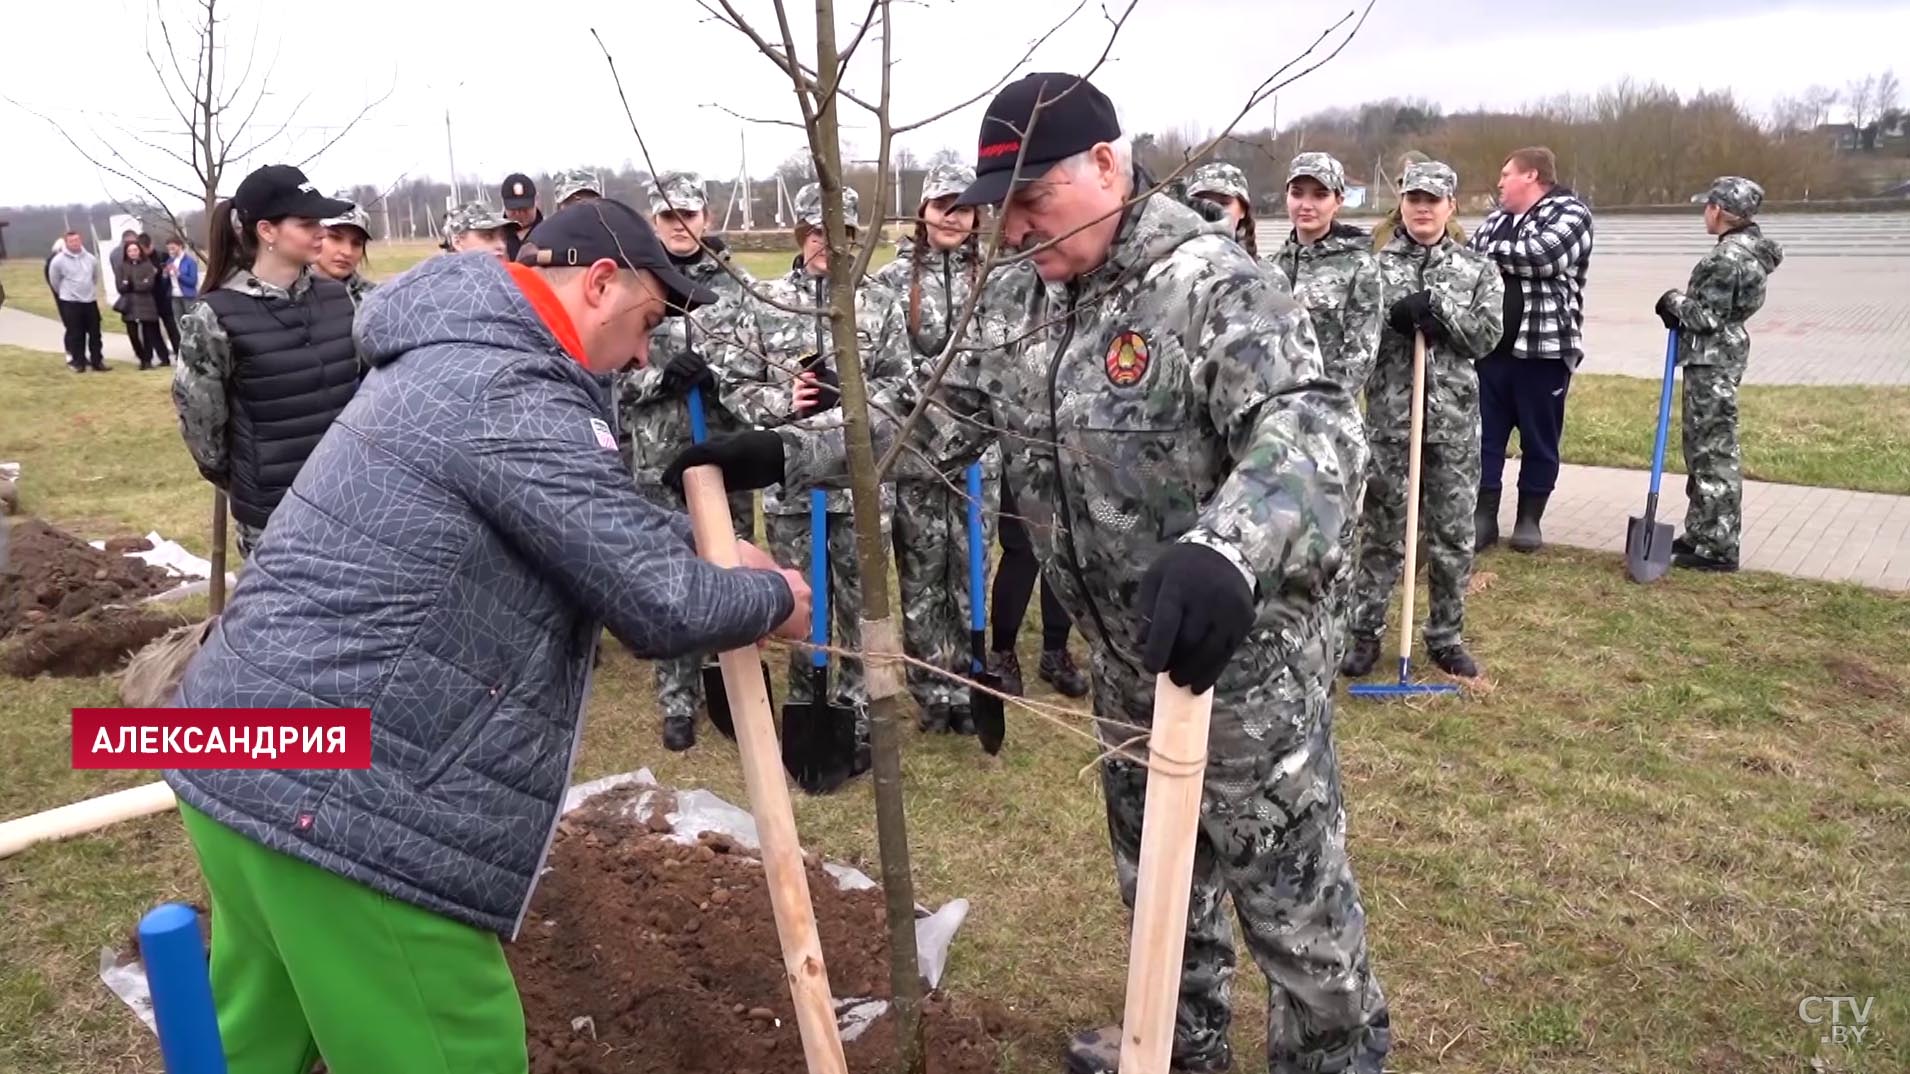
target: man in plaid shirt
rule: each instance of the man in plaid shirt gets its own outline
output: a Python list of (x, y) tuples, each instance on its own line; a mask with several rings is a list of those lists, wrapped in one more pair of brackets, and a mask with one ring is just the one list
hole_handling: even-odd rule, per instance
[(1583, 357), (1583, 291), (1594, 241), (1591, 210), (1570, 190), (1557, 184), (1555, 155), (1545, 147), (1515, 150), (1505, 161), (1498, 184), (1499, 204), (1467, 244), (1494, 261), (1504, 280), (1504, 335), (1492, 353), (1479, 363), (1482, 473), (1475, 518), (1477, 551), (1496, 544), (1505, 452), (1512, 428), (1519, 430), (1521, 449), (1516, 525), (1509, 544), (1517, 551), (1532, 552), (1542, 546), (1540, 520), (1557, 477), (1567, 391), (1572, 374)]

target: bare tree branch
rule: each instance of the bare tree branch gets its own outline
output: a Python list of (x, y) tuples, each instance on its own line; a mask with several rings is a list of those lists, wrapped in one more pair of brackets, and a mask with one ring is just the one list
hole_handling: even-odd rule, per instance
[[(896, 126), (894, 133), (904, 134), (928, 125), (971, 106), (994, 94), (1031, 60), (1037, 50), (1078, 15), (1085, 7), (1087, 0), (1078, 0), (1075, 6), (1062, 18), (1032, 42), (1022, 56), (999, 78), (991, 85), (958, 104), (925, 118)], [(1128, 12), (1132, 11), (1135, 3), (1129, 3)]]
[(748, 123), (762, 125), (785, 126), (801, 130), (805, 129), (802, 123), (790, 120), (753, 117), (744, 115), (726, 106), (716, 102), (709, 102), (700, 106), (706, 108), (714, 108), (742, 121)]
[(368, 102), (329, 139), (316, 150), (306, 156), (297, 163), (301, 170), (308, 164), (322, 155), (350, 133), (371, 110), (383, 104), (396, 90), (396, 76), (383, 95), (375, 100)]

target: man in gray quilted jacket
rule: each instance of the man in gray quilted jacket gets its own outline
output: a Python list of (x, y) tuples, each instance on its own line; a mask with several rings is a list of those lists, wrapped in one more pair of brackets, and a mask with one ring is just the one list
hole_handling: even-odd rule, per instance
[(721, 569), (697, 558), (686, 518), (639, 497), (618, 454), (608, 375), (647, 356), (650, 333), (662, 318), (713, 298), (674, 269), (646, 220), (620, 203), (600, 198), (558, 212), (538, 226), (509, 266), (486, 252), (438, 257), (372, 293), (357, 314), (356, 338), (373, 371), (312, 454), (269, 525), (227, 609), (186, 671), (175, 704), (195, 708), (370, 708), (373, 759), (366, 770), (168, 770), (213, 900), (212, 987), (232, 1074), (303, 1071), (321, 1054), (332, 1072), (525, 1072), (528, 1062), (522, 1010), (498, 937), (515, 937), (550, 844), (575, 753), (596, 647), (604, 627), (643, 658), (735, 649), (772, 634), (802, 637), (809, 619), (807, 586), (746, 545), (741, 569)]

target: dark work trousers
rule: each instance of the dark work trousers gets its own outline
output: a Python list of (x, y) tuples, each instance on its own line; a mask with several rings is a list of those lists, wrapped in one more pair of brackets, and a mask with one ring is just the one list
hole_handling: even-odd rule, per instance
[(1507, 442), (1514, 427), (1519, 431), (1521, 458), (1518, 489), (1521, 494), (1549, 494), (1554, 488), (1559, 470), (1561, 440), (1572, 370), (1564, 361), (1555, 359), (1523, 359), (1495, 353), (1478, 362), (1481, 428), (1481, 489), (1501, 489)]
[[(1013, 650), (1037, 580), (1041, 573), (1026, 527), (1019, 516), (1012, 490), (1004, 474), (1000, 492), (998, 531), (1001, 550), (991, 593), (991, 627), (993, 652), (1009, 652)], [(1043, 648), (1045, 652), (1065, 649), (1072, 624), (1069, 616), (1045, 579), (1040, 578)]]
[(100, 312), (96, 302), (78, 302), (56, 300), (65, 329), (64, 342), (70, 365), (85, 365), (90, 361), (95, 366), (103, 364), (103, 341)]
[(136, 357), (143, 367), (151, 362), (166, 363), (170, 361), (167, 341), (159, 321), (138, 321), (123, 319), (128, 339)]
[(166, 338), (170, 341), (171, 351), (177, 354), (180, 343), (180, 335), (174, 298), (171, 287), (162, 281), (161, 286), (155, 291), (155, 299), (160, 323), (163, 327)]

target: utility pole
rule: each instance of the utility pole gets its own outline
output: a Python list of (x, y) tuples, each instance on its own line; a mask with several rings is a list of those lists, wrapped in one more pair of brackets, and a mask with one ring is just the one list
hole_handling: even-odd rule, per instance
[(739, 145), (743, 218), (743, 227), (745, 231), (754, 230), (753, 213), (753, 199), (751, 190), (749, 170), (747, 166), (746, 143), (746, 132), (739, 130)]
[(451, 202), (452, 208), (461, 203), (453, 149), (451, 119), (450, 113), (447, 107), (445, 114), (445, 119), (447, 139), (447, 154), (450, 168)]

